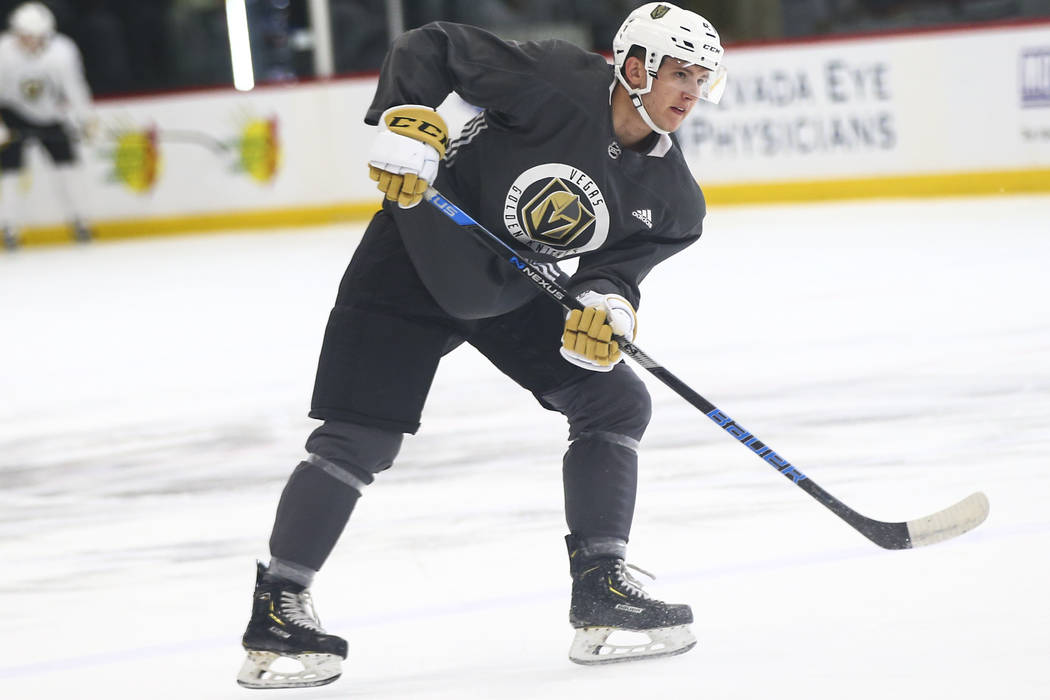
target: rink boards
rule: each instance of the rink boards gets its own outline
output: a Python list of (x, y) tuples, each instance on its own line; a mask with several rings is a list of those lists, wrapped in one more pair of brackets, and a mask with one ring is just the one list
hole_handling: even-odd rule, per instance
[[(728, 48), (729, 87), (721, 105), (699, 104), (679, 134), (685, 154), (711, 204), (877, 197), (964, 195), (1050, 191), (1050, 22)], [(366, 218), (379, 200), (363, 164), (374, 130), (361, 121), (375, 87), (374, 75), (323, 82), (261, 87), (247, 93), (216, 90), (99, 101), (98, 111), (103, 127), (100, 137), (81, 146), (87, 172), (85, 199), (101, 238), (240, 228), (280, 227)], [(66, 240), (43, 154), (34, 150), (22, 188), (30, 243)], [(442, 107), (455, 131), (471, 113), (470, 108), (453, 98)]]

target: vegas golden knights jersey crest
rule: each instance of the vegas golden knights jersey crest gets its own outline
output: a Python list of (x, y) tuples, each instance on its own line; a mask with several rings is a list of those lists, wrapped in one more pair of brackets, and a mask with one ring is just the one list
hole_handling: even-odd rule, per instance
[(22, 97), (28, 102), (36, 102), (44, 93), (45, 87), (43, 81), (36, 79), (24, 80), (19, 86)]
[(525, 206), (524, 217), (528, 224), (528, 231), (531, 238), (557, 245), (566, 245), (570, 243), (593, 223), (595, 218), (593, 213), (577, 194), (573, 192), (560, 178), (552, 178), (548, 184)]
[(595, 249), (605, 242), (609, 228), (609, 214), (605, 199), (596, 182), (580, 169), (561, 163), (547, 163), (527, 170), (519, 175), (508, 191), (505, 203), (505, 222), (508, 232), (518, 240), (540, 253), (558, 258)]

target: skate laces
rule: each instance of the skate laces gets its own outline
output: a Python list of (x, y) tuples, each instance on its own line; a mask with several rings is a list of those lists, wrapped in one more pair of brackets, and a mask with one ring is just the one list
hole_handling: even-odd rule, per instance
[(614, 574), (619, 582), (623, 587), (626, 593), (639, 597), (646, 600), (650, 600), (651, 596), (644, 590), (644, 584), (633, 575), (630, 570), (633, 570), (645, 576), (651, 580), (655, 580), (655, 576), (649, 572), (633, 564), (626, 563), (622, 560), (617, 559), (615, 562), (615, 569)]
[(325, 635), (325, 631), (321, 626), (313, 605), (312, 598), (307, 590), (297, 593), (285, 589), (281, 594), (281, 610), (287, 620), (301, 627), (320, 633)]

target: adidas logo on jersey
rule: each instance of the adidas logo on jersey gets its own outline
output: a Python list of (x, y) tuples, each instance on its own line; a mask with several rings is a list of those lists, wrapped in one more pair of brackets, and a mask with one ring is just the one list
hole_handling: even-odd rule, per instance
[(642, 222), (650, 229), (652, 228), (652, 214), (650, 209), (646, 209), (642, 210), (636, 210), (632, 212), (632, 215), (637, 218)]

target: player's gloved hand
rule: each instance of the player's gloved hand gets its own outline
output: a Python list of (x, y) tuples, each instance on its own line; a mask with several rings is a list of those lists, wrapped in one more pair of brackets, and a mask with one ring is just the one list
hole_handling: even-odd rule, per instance
[(608, 295), (588, 291), (577, 298), (586, 308), (582, 310), (571, 310), (566, 318), (561, 355), (568, 361), (578, 366), (595, 371), (610, 372), (621, 357), (619, 343), (611, 339), (613, 335), (623, 336), (633, 342), (636, 334), (637, 320), (635, 310), (629, 302), (621, 296), (612, 294)]
[(370, 152), (369, 161), (370, 177), (378, 183), (378, 188), (390, 201), (397, 201), (401, 208), (412, 208), (420, 202), (423, 194), (436, 175), (439, 161), (444, 157), (448, 140), (448, 129), (442, 117), (433, 108), (417, 105), (399, 105), (386, 110), (380, 118), (379, 132)]

